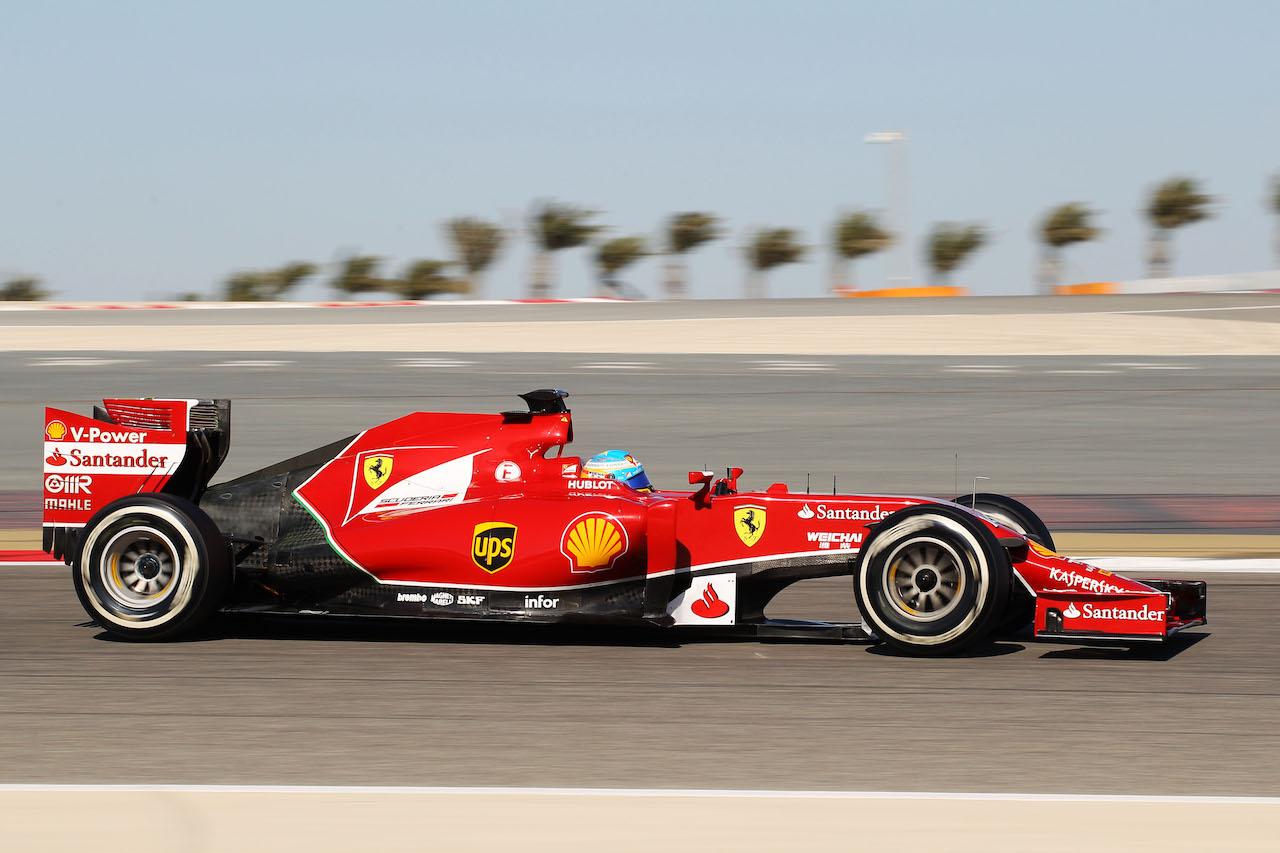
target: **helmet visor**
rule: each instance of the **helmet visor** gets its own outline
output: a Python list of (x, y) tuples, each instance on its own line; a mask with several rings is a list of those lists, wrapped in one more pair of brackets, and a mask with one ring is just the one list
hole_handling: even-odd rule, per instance
[(643, 470), (625, 480), (626, 484), (639, 491), (654, 491), (653, 487), (649, 479)]

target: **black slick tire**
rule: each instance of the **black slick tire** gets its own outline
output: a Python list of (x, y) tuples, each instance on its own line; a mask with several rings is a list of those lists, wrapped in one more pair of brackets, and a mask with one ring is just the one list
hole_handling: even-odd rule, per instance
[[(1022, 534), (1031, 540), (1052, 551), (1056, 551), (1052, 534), (1038, 515), (1026, 505), (1010, 497), (992, 493), (972, 493), (957, 497), (954, 502), (974, 509), (986, 516), (989, 520)], [(1004, 615), (993, 633), (1004, 636), (1016, 634), (1027, 628), (1033, 622), (1035, 611), (1035, 597), (1020, 580), (1015, 578), (1011, 586), (1011, 593)]]
[(1004, 611), (1012, 575), (1008, 554), (988, 529), (969, 514), (952, 506), (924, 504), (906, 508), (883, 519), (860, 551), (854, 577), (855, 599), (866, 623), (884, 643), (909, 654), (925, 656), (954, 653), (989, 634)]
[(231, 576), (224, 539), (209, 516), (188, 500), (160, 493), (132, 495), (111, 502), (96, 513), (81, 532), (72, 566), (73, 581), (79, 598), (88, 615), (112, 635), (133, 640), (157, 640), (173, 638), (198, 627), (216, 611), (226, 597)]

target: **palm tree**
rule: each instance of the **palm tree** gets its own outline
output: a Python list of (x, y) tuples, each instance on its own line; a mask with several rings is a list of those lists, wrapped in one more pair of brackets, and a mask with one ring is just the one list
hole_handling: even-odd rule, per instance
[(339, 292), (350, 296), (368, 292), (393, 290), (394, 280), (379, 279), (376, 274), (381, 260), (378, 256), (360, 255), (350, 255), (342, 261), (338, 272), (330, 281), (331, 286)]
[(307, 262), (291, 262), (270, 272), (269, 280), (270, 284), (270, 298), (277, 300), (282, 298), (298, 284), (318, 272), (318, 266)]
[(0, 301), (41, 301), (51, 294), (41, 286), (40, 278), (32, 276), (20, 276), (11, 279), (0, 287)]
[(760, 298), (764, 296), (763, 276), (772, 268), (801, 260), (807, 248), (797, 242), (799, 234), (794, 229), (784, 228), (763, 228), (756, 231), (746, 249), (749, 269), (746, 291), (747, 298)]
[(668, 223), (666, 231), (668, 260), (664, 266), (665, 276), (665, 290), (668, 299), (683, 299), (687, 294), (687, 277), (683, 256), (688, 252), (707, 242), (717, 239), (720, 235), (718, 228), (718, 218), (708, 213), (696, 212), (686, 212), (673, 215)]
[(616, 277), (620, 270), (633, 263), (645, 254), (645, 238), (638, 236), (614, 238), (603, 243), (597, 248), (596, 261), (599, 272), (601, 292), (610, 295), (620, 295), (620, 285)]
[(1171, 270), (1170, 230), (1208, 218), (1209, 214), (1207, 207), (1213, 200), (1211, 196), (1201, 193), (1197, 181), (1188, 177), (1173, 177), (1161, 183), (1152, 193), (1146, 213), (1153, 226), (1153, 231), (1149, 248), (1149, 278), (1169, 277)]
[(531, 298), (546, 298), (551, 293), (553, 252), (580, 246), (591, 239), (604, 228), (587, 222), (596, 212), (585, 208), (551, 202), (546, 202), (539, 205), (534, 213), (532, 227), (533, 233), (538, 246), (538, 252), (534, 260), (530, 292)]
[(986, 243), (986, 233), (981, 226), (950, 223), (943, 223), (935, 226), (927, 241), (928, 250), (927, 258), (936, 280), (949, 281), (950, 273), (963, 263), (967, 256)]
[(873, 214), (866, 212), (855, 212), (840, 216), (833, 230), (833, 247), (835, 255), (832, 284), (833, 290), (848, 287), (850, 262), (889, 247), (894, 241), (894, 235), (880, 226)]
[(1042, 292), (1049, 292), (1053, 285), (1060, 283), (1062, 267), (1061, 250), (1070, 245), (1095, 239), (1100, 232), (1089, 221), (1094, 214), (1084, 203), (1067, 203), (1054, 208), (1047, 214), (1040, 227), (1040, 239), (1044, 246), (1040, 277)]
[(263, 277), (261, 273), (253, 272), (241, 272), (230, 275), (225, 284), (225, 301), (232, 302), (246, 302), (261, 301), (266, 298), (263, 293)]
[(444, 271), (454, 264), (450, 262), (430, 259), (423, 259), (411, 263), (402, 279), (394, 280), (393, 290), (404, 299), (420, 300), (444, 293), (467, 293), (470, 289), (470, 283), (464, 279), (453, 279), (447, 276)]
[(503, 230), (497, 225), (479, 219), (463, 217), (450, 220), (446, 223), (446, 231), (455, 248), (456, 255), (466, 271), (470, 289), (477, 296), (483, 295), (482, 275), (496, 258), (504, 242), (505, 236)]

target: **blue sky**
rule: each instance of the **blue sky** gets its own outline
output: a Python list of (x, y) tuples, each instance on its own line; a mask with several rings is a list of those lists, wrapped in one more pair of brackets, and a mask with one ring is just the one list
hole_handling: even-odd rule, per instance
[[(773, 295), (818, 295), (828, 283), (827, 237), (838, 210), (886, 207), (884, 149), (861, 141), (871, 131), (902, 128), (909, 134), (914, 267), (923, 278), (920, 240), (939, 220), (980, 221), (994, 238), (955, 278), (978, 294), (1031, 293), (1036, 222), (1051, 205), (1079, 199), (1101, 211), (1102, 240), (1069, 250), (1066, 270), (1073, 281), (1135, 278), (1143, 272), (1143, 195), (1156, 181), (1180, 172), (1199, 177), (1219, 200), (1213, 219), (1183, 229), (1173, 244), (1177, 275), (1272, 268), (1275, 219), (1263, 204), (1267, 181), (1280, 170), (1279, 2), (657, 2), (154, 2), (10, 4), (0, 34), (0, 276), (38, 274), (65, 299), (158, 297), (189, 290), (212, 293), (231, 271), (297, 260), (328, 262), (350, 249), (384, 256), (392, 273), (412, 258), (448, 256), (440, 223), (462, 213), (522, 226), (533, 199), (552, 198), (597, 208), (613, 234), (653, 234), (673, 210), (708, 210), (725, 217), (728, 235), (691, 258), (694, 295), (736, 297), (744, 280), (740, 248), (752, 226), (796, 227), (815, 248), (808, 262), (775, 271), (768, 281)], [(529, 244), (519, 235), (490, 274), (490, 296), (521, 296), (528, 277)], [(558, 295), (585, 295), (591, 288), (587, 251), (560, 254)], [(650, 295), (658, 293), (659, 261), (651, 257), (623, 277)], [(874, 258), (857, 266), (857, 281), (867, 288), (884, 282), (886, 262)], [(323, 296), (318, 283), (298, 295)]]

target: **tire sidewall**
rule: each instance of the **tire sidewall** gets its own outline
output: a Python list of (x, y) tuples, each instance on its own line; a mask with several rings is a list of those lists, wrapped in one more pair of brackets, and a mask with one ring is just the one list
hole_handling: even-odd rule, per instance
[[(869, 542), (861, 549), (854, 577), (855, 597), (864, 619), (878, 636), (895, 647), (918, 654), (937, 654), (952, 650), (986, 636), (1008, 597), (1011, 571), (1008, 557), (988, 529), (963, 511), (947, 506), (926, 504), (907, 508), (884, 519), (876, 528)], [(898, 611), (889, 598), (885, 578), (892, 555), (907, 542), (921, 539), (944, 543), (960, 560), (960, 567), (964, 580), (954, 611), (931, 621), (915, 620)]]
[[(214, 523), (192, 502), (164, 494), (133, 495), (113, 501), (94, 515), (81, 532), (72, 566), (73, 579), (79, 599), (90, 616), (111, 633), (136, 639), (169, 637), (194, 626), (220, 604), (227, 576), (225, 547)], [(146, 528), (171, 546), (176, 565), (172, 588), (148, 607), (132, 607), (115, 599), (105, 587), (103, 556), (114, 536), (133, 527)]]
[[(958, 496), (954, 502), (972, 509), (993, 522), (1010, 528), (1051, 551), (1056, 551), (1056, 545), (1049, 529), (1035, 511), (1021, 502), (1004, 495), (982, 492)], [(1015, 570), (1015, 580), (1011, 585), (1010, 596), (1003, 615), (995, 629), (995, 633), (1002, 635), (1013, 635), (1024, 631), (1034, 622), (1035, 608), (1035, 595)]]

